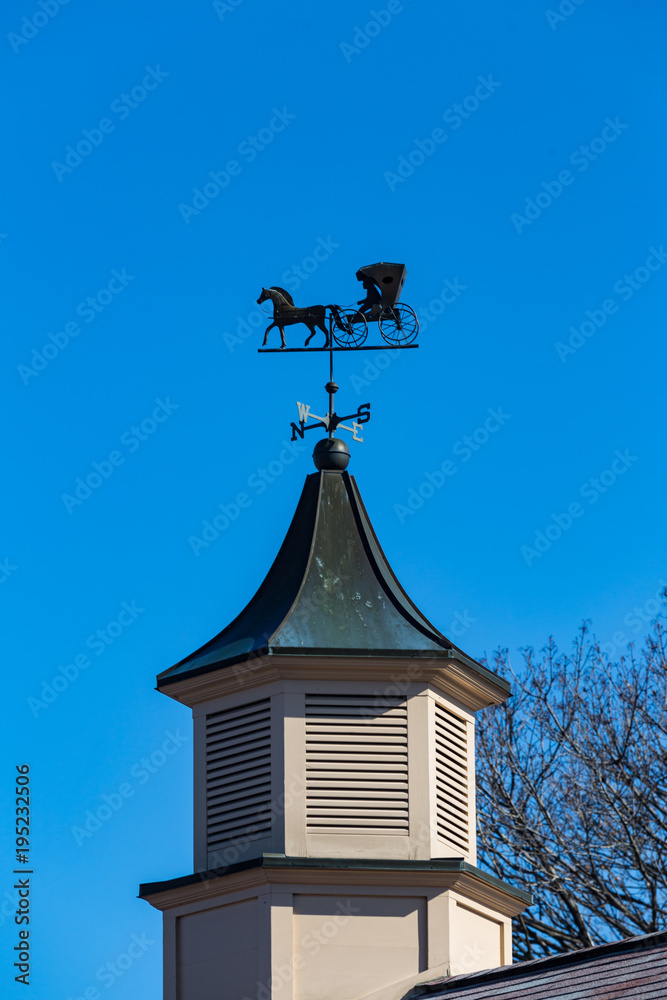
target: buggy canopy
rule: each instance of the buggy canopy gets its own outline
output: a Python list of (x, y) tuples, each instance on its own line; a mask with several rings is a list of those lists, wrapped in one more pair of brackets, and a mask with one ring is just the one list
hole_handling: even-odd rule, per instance
[(355, 274), (360, 281), (362, 277), (367, 277), (377, 285), (382, 294), (382, 307), (390, 306), (398, 302), (407, 272), (406, 266), (403, 264), (380, 262), (374, 264), (363, 266)]

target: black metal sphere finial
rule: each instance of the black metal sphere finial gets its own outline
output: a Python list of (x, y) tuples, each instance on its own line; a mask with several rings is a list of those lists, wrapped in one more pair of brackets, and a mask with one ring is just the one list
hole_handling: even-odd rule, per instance
[(324, 438), (317, 442), (314, 448), (313, 455), (313, 460), (318, 471), (336, 471), (341, 472), (346, 469), (350, 459), (350, 454), (348, 446), (343, 440), (336, 438)]

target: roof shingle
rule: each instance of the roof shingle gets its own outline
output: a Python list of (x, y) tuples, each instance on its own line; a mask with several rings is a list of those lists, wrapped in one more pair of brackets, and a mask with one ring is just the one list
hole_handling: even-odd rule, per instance
[(667, 930), (581, 950), (520, 963), (513, 965), (436, 981), (421, 986), (422, 995), (426, 992), (430, 1000), (448, 1000), (460, 996), (466, 1000), (570, 1000), (624, 1000), (630, 998), (641, 1000), (655, 1000), (667, 997)]

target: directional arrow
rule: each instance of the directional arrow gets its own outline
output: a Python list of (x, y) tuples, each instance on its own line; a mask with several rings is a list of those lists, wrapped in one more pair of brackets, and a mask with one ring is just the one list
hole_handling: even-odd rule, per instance
[[(363, 443), (363, 439), (359, 433), (363, 424), (370, 419), (370, 403), (360, 405), (355, 413), (339, 417), (335, 412), (323, 417), (312, 412), (310, 406), (297, 401), (299, 417), (299, 424), (291, 423), (292, 435), (291, 440), (295, 441), (298, 436), (303, 439), (305, 431), (319, 427), (323, 427), (331, 434), (339, 428), (350, 432), (354, 440)], [(347, 426), (342, 422), (346, 420), (352, 420), (352, 426)], [(311, 417), (318, 422), (310, 424), (305, 423)]]

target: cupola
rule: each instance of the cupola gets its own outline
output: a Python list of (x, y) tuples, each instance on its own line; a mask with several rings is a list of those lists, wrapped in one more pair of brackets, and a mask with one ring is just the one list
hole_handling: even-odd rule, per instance
[(355, 482), (330, 440), (317, 459), (318, 471), (308, 476), (283, 544), (259, 590), (237, 618), (208, 643), (157, 677), (158, 690), (192, 708), (194, 729), (194, 874), (141, 888), (143, 897), (165, 912), (166, 1000), (269, 1000), (351, 1000), (365, 996), (396, 1000), (418, 981), (449, 972), (473, 971), (511, 962), (511, 918), (525, 909), (530, 897), (476, 868), (474, 735), (475, 711), (504, 702), (510, 685), (453, 644), (427, 620), (402, 589), (379, 544)]

